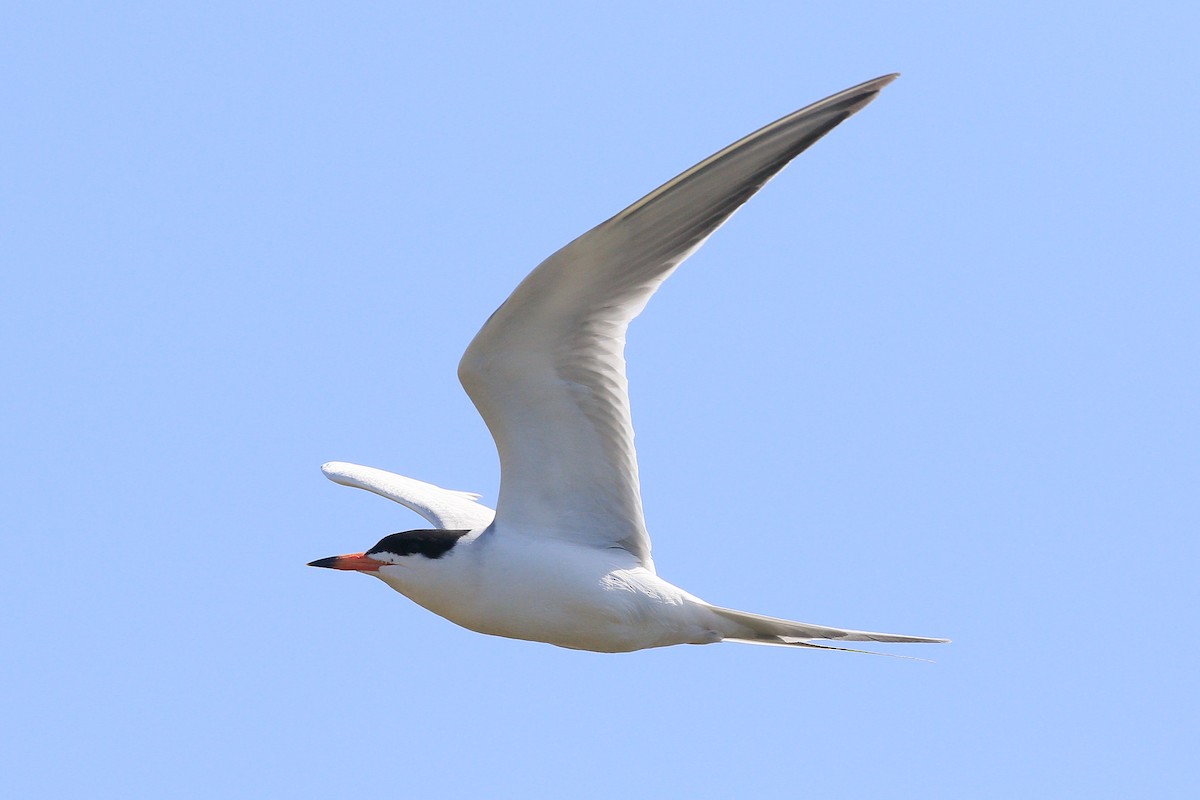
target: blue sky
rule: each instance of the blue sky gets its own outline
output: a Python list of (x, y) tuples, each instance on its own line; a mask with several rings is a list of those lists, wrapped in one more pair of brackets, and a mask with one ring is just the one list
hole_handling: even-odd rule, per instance
[[(1189, 643), (1195, 621), (1200, 433), (1196, 12), (1186, 4), (764, 4), (611, 2), (590, 10), (534, 3), (416, 9), (381, 3), (33, 4), (8, 8), (0, 40), (3, 162), (0, 439), (6, 554), (0, 659), (0, 791), (11, 797), (734, 797), (1185, 797), (1194, 786), (1197, 691)], [(955, 638), (953, 645), (913, 649), (938, 663), (728, 645), (605, 656), (474, 635), (419, 609), (378, 582), (303, 566), (423, 523), (398, 505), (325, 482), (318, 465), (345, 459), (496, 497), (495, 449), (454, 376), (458, 356), (484, 319), (542, 257), (713, 151), (789, 111), (861, 81), (896, 70), (904, 77), (784, 172), (669, 281), (633, 328), (628, 354), (647, 516), (661, 575), (716, 603), (818, 623)]]

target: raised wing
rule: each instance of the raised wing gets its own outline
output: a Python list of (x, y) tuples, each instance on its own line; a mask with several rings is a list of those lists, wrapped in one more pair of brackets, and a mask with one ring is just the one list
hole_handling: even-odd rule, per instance
[(872, 80), (804, 108), (748, 136), (698, 164), (552, 255), (529, 275), (475, 336), (459, 366), (459, 378), (496, 440), (501, 463), (501, 483), (497, 507), (498, 531), (582, 541), (600, 547), (623, 547), (652, 570), (649, 538), (644, 524), (624, 357), (626, 330), (660, 284), (740, 206), (798, 154), (872, 100), (896, 75)]
[(340, 484), (368, 490), (408, 507), (441, 529), (470, 530), (484, 528), (491, 524), (495, 514), (493, 510), (477, 502), (478, 494), (451, 490), (379, 469), (342, 462), (329, 462), (322, 466), (323, 473), (331, 480)]

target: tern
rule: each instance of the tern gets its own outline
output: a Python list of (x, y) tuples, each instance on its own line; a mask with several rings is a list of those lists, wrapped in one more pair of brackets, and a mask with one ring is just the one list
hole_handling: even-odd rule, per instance
[(454, 491), (378, 469), (341, 462), (324, 464), (323, 473), (338, 484), (366, 489), (410, 508), (436, 527), (387, 535), (367, 551), (317, 560), (310, 565), (373, 575), (421, 606), (471, 631), (587, 651), (624, 652), (680, 644), (706, 644), (724, 641), (848, 650), (812, 640), (930, 643), (949, 640), (836, 628), (759, 615), (712, 605), (657, 576), (643, 514), (624, 355), (627, 328), (662, 282), (744, 203), (796, 156), (875, 98), (897, 75), (887, 75), (854, 87), (792, 113), (719, 151), (554, 253), (527, 276), (477, 333), (459, 364), (458, 377), (494, 437), (502, 468), (496, 511), (477, 502), (478, 495)]

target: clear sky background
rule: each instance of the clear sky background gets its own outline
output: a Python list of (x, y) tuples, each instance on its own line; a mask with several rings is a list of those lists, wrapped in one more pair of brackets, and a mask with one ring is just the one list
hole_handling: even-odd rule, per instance
[[(1, 256), (0, 459), (5, 567), (0, 587), (0, 795), (15, 797), (1186, 797), (1195, 789), (1200, 429), (1198, 21), (1189, 3), (691, 3), (568, 4), (70, 3), (8, 4), (0, 32)], [(303, 566), (424, 523), (399, 505), (324, 481), (319, 464), (349, 459), (495, 498), (499, 468), (488, 433), (455, 380), (456, 359), (485, 318), (544, 256), (700, 159), (777, 117), (861, 81), (896, 70), (904, 74), (877, 101), (798, 159), (668, 282), (633, 328), (628, 352), (647, 517), (663, 576), (720, 605), (834, 625), (954, 638), (953, 645), (893, 648), (937, 663), (730, 645), (599, 655), (476, 635), (429, 614), (373, 580)]]

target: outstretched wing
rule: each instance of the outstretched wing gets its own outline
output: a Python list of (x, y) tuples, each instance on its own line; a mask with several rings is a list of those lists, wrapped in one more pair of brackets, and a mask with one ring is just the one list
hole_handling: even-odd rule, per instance
[(340, 484), (368, 490), (408, 507), (439, 528), (455, 530), (472, 530), (484, 528), (491, 524), (495, 514), (493, 510), (477, 502), (478, 494), (444, 489), (435, 485), (398, 475), (384, 470), (342, 462), (330, 462), (322, 465), (322, 472), (331, 480)]
[(624, 357), (627, 328), (665, 278), (747, 200), (798, 154), (877, 96), (895, 75), (875, 79), (806, 107), (750, 135), (705, 160), (564, 247), (537, 267), (485, 324), (469, 346), (459, 366), (459, 378), (494, 436), (501, 462), (501, 483), (497, 507), (498, 531), (565, 539), (605, 547), (623, 547), (652, 569), (649, 538), (644, 524)]

